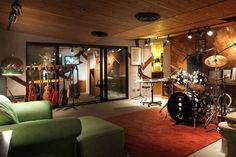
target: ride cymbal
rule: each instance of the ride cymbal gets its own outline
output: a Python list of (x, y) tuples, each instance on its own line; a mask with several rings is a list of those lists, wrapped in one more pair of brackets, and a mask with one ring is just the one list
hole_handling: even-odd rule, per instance
[(205, 59), (205, 61), (204, 61), (207, 66), (212, 67), (220, 67), (224, 66), (227, 62), (227, 58), (221, 55), (215, 55), (211, 56)]

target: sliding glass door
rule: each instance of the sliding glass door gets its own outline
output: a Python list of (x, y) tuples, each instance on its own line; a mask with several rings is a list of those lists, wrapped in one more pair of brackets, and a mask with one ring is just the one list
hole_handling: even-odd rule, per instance
[[(92, 102), (96, 102), (128, 98), (128, 56), (127, 47), (112, 47), (80, 45), (60, 44), (31, 43), (30, 43), (27, 43), (27, 63), (28, 67), (31, 63), (34, 67), (42, 67), (42, 75), (33, 77), (27, 76), (27, 81), (34, 80), (34, 82), (39, 84), (43, 87), (41, 93), (44, 93), (44, 87), (48, 86), (51, 92), (57, 90), (58, 101), (61, 101), (57, 106), (77, 105)], [(67, 101), (66, 105), (60, 105), (64, 97)], [(34, 69), (34, 74), (38, 73), (41, 74), (41, 69)]]
[(107, 90), (107, 99), (109, 100), (127, 98), (128, 96), (127, 75), (127, 53), (126, 49), (118, 48), (109, 48), (107, 49), (106, 60), (106, 64), (105, 62), (106, 68), (105, 67), (106, 72)]

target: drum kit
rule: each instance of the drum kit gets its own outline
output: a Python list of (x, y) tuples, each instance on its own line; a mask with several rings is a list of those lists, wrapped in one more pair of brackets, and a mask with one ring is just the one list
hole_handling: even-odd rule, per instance
[[(210, 122), (216, 120), (219, 122), (218, 116), (224, 117), (229, 111), (229, 107), (232, 101), (232, 100), (229, 94), (225, 93), (225, 77), (220, 79), (221, 84), (208, 84), (208, 77), (203, 73), (199, 71), (195, 71), (191, 74), (190, 74), (183, 70), (179, 70), (177, 74), (176, 79), (173, 81), (175, 89), (177, 88), (174, 93), (170, 95), (166, 106), (167, 106), (168, 112), (170, 116), (177, 124), (182, 123), (193, 123), (195, 128), (197, 122), (200, 123), (204, 123), (205, 129)], [(205, 64), (210, 67), (215, 68), (215, 72), (219, 68), (225, 65), (227, 61), (226, 57), (219, 55), (214, 55), (205, 59)], [(215, 79), (215, 82), (219, 81)]]

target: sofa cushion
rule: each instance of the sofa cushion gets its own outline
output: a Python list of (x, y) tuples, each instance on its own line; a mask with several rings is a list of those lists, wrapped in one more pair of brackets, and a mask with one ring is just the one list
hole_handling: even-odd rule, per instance
[(10, 100), (5, 96), (4, 95), (0, 95), (0, 125), (5, 125), (10, 124), (19, 123), (17, 115), (12, 106), (12, 104)]
[(82, 157), (123, 157), (124, 153), (124, 133), (123, 128), (109, 122), (93, 116), (82, 116), (84, 117), (79, 117), (80, 121), (81, 121), (82, 129), (81, 135), (77, 137), (79, 152), (79, 156)]

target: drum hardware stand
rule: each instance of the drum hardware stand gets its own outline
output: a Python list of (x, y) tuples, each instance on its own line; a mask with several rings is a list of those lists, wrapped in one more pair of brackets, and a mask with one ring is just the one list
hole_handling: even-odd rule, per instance
[[(232, 99), (230, 95), (226, 93), (225, 85), (225, 81), (226, 77), (224, 77), (219, 80), (221, 80), (221, 84), (220, 86), (221, 92), (220, 90), (219, 96), (215, 97), (213, 99), (213, 103), (215, 104), (212, 104), (217, 106), (214, 106), (213, 113), (211, 108), (210, 111), (211, 109), (211, 113), (210, 115), (207, 119), (205, 123), (205, 127), (203, 128), (207, 129), (206, 128), (209, 124), (209, 123), (215, 119), (216, 119), (217, 123), (218, 123), (223, 120), (225, 116), (229, 110), (229, 106), (231, 105), (232, 101)], [(226, 98), (227, 96), (229, 100), (229, 102), (227, 105)], [(213, 131), (214, 130), (218, 128), (216, 128), (214, 129), (208, 130), (207, 132)], [(220, 98), (222, 97), (222, 102), (220, 102)], [(222, 118), (219, 120), (218, 116)], [(220, 113), (220, 115), (219, 116), (216, 114)], [(216, 85), (215, 86), (216, 88)]]

